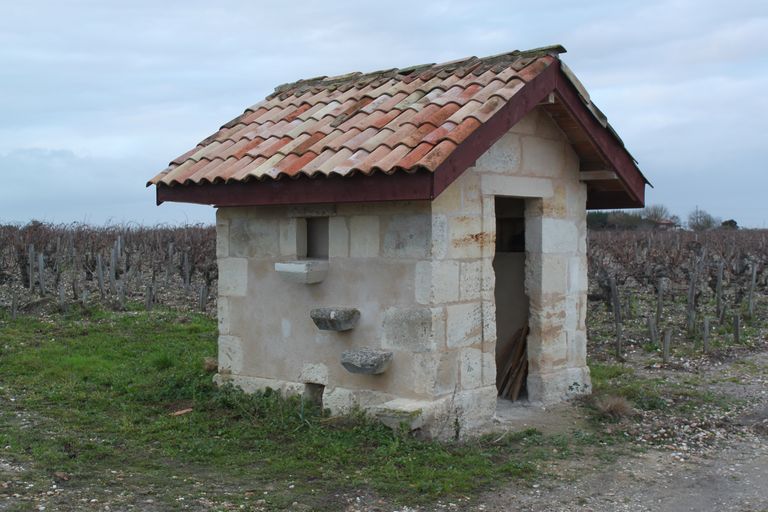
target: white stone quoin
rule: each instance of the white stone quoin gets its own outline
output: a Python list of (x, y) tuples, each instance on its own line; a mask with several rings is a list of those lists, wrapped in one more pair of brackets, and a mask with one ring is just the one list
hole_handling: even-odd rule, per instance
[[(306, 384), (324, 385), (323, 404), (337, 414), (360, 405), (393, 424), (405, 421), (429, 435), (444, 437), (468, 433), (490, 423), (496, 410), (496, 333), (517, 306), (495, 303), (497, 279), (494, 269), (496, 218), (494, 198), (511, 197), (524, 199), (525, 255), (519, 286), (529, 326), (527, 400), (534, 404), (549, 404), (591, 391), (590, 377), (586, 362), (586, 185), (579, 181), (579, 162), (568, 140), (545, 112), (534, 109), (433, 201), (327, 205), (322, 207), (227, 207), (217, 210), (217, 253), (219, 268), (220, 383), (229, 381), (248, 390), (270, 387), (289, 393), (303, 393)], [(382, 374), (364, 374), (348, 372), (340, 363), (342, 354), (366, 349), (392, 352), (391, 362)], [(326, 307), (355, 308), (361, 313), (355, 328), (343, 331), (319, 330), (309, 315), (313, 309)], [(328, 217), (327, 259), (321, 263), (307, 262), (307, 218)]]

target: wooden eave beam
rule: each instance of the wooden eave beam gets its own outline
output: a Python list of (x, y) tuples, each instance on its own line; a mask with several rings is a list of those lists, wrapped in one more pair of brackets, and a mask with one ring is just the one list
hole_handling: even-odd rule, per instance
[(583, 171), (579, 172), (579, 180), (584, 182), (593, 181), (612, 181), (620, 179), (619, 178), (615, 171), (608, 170), (595, 170), (593, 171)]

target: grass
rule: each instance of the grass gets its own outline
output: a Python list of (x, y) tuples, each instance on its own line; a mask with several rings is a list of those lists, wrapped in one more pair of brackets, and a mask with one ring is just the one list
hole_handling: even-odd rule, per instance
[(690, 412), (701, 406), (714, 406), (723, 409), (735, 404), (737, 400), (707, 389), (701, 378), (694, 376), (682, 379), (670, 379), (663, 376), (645, 376), (639, 374), (628, 365), (592, 362), (590, 366), (594, 394), (596, 401), (610, 397), (616, 397), (628, 400), (638, 409), (648, 411), (667, 411), (679, 413)]
[[(230, 387), (217, 388), (203, 369), (202, 358), (216, 355), (215, 321), (200, 315), (157, 310), (153, 312), (97, 312), (40, 318), (0, 319), (0, 459), (26, 466), (25, 478), (46, 489), (56, 476), (61, 487), (110, 496), (151, 494), (156, 501), (172, 509), (180, 499), (247, 505), (258, 498), (265, 507), (279, 509), (299, 501), (314, 510), (342, 508), (343, 493), (371, 493), (396, 502), (421, 503), (474, 493), (510, 479), (530, 479), (539, 475), (542, 461), (565, 456), (574, 447), (582, 449), (596, 434), (546, 436), (532, 429), (498, 439), (492, 436), (466, 443), (422, 442), (377, 424), (360, 413), (336, 420), (296, 398), (286, 399), (271, 391), (248, 396)], [(170, 412), (192, 407), (192, 412), (174, 417)], [(0, 492), (26, 492), (16, 485)]]

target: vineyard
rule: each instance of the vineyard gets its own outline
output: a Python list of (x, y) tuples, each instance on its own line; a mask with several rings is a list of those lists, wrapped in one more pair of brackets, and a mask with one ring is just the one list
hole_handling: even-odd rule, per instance
[[(624, 343), (652, 343), (662, 348), (665, 338), (708, 342), (710, 331), (726, 327), (729, 333), (738, 337), (745, 326), (759, 324), (759, 300), (768, 287), (767, 231), (719, 229), (705, 232), (640, 230), (632, 231), (597, 231), (590, 233), (588, 248), (589, 258), (590, 305), (589, 328), (600, 339), (612, 338), (614, 352), (621, 359)], [(33, 222), (23, 226), (0, 225), (0, 307), (14, 315), (99, 305), (107, 309), (122, 310), (130, 305), (151, 309), (156, 305), (213, 313), (217, 278), (214, 227), (201, 225), (174, 227), (56, 225)], [(602, 311), (610, 312), (610, 320), (602, 321)], [(632, 330), (631, 325), (642, 325), (643, 331)]]
[(10, 310), (13, 315), (53, 309), (64, 311), (72, 307), (86, 308), (99, 304), (104, 307), (117, 310), (125, 309), (129, 303), (140, 303), (151, 310), (156, 304), (180, 308), (194, 308), (209, 312), (215, 296), (216, 267), (215, 256), (215, 228), (211, 226), (158, 227), (122, 226), (95, 227), (83, 225), (55, 225), (33, 222), (24, 226), (0, 225), (0, 307)]
[[(492, 510), (507, 510), (509, 501), (527, 499), (529, 503), (599, 503), (604, 497), (611, 511), (633, 495), (628, 482), (635, 482), (653, 498), (630, 498), (645, 505), (670, 496), (670, 468), (678, 468), (678, 498), (689, 499), (692, 471), (706, 484), (725, 472), (729, 483), (702, 490), (703, 500), (719, 499), (726, 488), (733, 503), (764, 488), (754, 484), (766, 470), (732, 481), (734, 456), (748, 461), (761, 446), (768, 427), (766, 332), (768, 315), (765, 231), (719, 230), (697, 233), (682, 231), (595, 231), (589, 237), (589, 297), (586, 320), (593, 395), (563, 407), (546, 408), (535, 428), (490, 435), (468, 443), (431, 444), (393, 432), (360, 416), (332, 418), (273, 393), (246, 396), (213, 384), (207, 359), (216, 354), (216, 291), (215, 230), (209, 226), (166, 227), (57, 225), (33, 223), (23, 226), (0, 226), (0, 468), (0, 506), (57, 510), (108, 509), (177, 510), (182, 502), (192, 510), (382, 510), (406, 500), (446, 508), (440, 500), (465, 501), (468, 511), (481, 501)], [(645, 458), (625, 459), (629, 445), (640, 451), (651, 450), (666, 469), (662, 473)], [(577, 490), (555, 501), (552, 489)], [(607, 481), (618, 485), (601, 497)], [(717, 452), (726, 442), (736, 452)], [(628, 467), (633, 473), (613, 478)]]
[[(768, 287), (768, 274), (765, 270), (768, 257), (766, 250), (768, 232), (757, 230), (736, 230), (723, 229), (705, 232), (673, 231), (598, 231), (590, 234), (589, 253), (590, 310), (587, 323), (593, 352), (598, 348), (595, 342), (610, 339), (615, 356), (621, 360), (625, 349), (624, 342), (663, 350), (664, 363), (669, 361), (670, 345), (707, 352), (712, 348), (724, 348), (749, 344), (764, 320), (764, 305), (762, 300)], [(608, 320), (601, 314), (609, 311)]]

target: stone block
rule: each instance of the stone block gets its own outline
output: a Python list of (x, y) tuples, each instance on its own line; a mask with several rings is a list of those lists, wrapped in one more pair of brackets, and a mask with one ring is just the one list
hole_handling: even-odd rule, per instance
[(527, 114), (510, 129), (510, 132), (525, 135), (534, 135), (536, 132), (538, 120), (540, 113), (538, 108), (532, 110)]
[(460, 357), (460, 376), (462, 389), (473, 389), (482, 387), (482, 351), (474, 348), (466, 348), (461, 350)]
[(472, 302), (469, 303), (446, 306), (446, 325), (447, 345), (451, 348), (471, 346), (481, 341), (482, 329), (482, 308), (480, 302)]
[(339, 216), (340, 217), (331, 217), (329, 220), (329, 257), (349, 257), (349, 229), (347, 225), (347, 218)]
[(305, 218), (287, 218), (280, 220), (280, 241), (279, 239), (280, 253), (283, 256), (291, 256), (297, 258), (302, 258), (307, 256), (307, 224)]
[(539, 257), (540, 268), (531, 270), (540, 274), (540, 279), (539, 283), (540, 290), (544, 297), (553, 294), (566, 294), (568, 290), (567, 287), (568, 274), (567, 267), (567, 257), (556, 254), (544, 254)]
[(218, 218), (222, 216), (217, 215), (216, 230), (216, 258), (224, 258), (229, 256), (229, 221), (226, 219)]
[(379, 255), (380, 245), (380, 220), (379, 216), (353, 216), (350, 220), (350, 257), (375, 257)]
[(393, 356), (393, 352), (364, 347), (359, 349), (343, 351), (341, 357), (341, 363), (347, 371), (357, 374), (372, 375), (377, 375), (386, 372), (392, 360)]
[(565, 368), (546, 373), (532, 372), (528, 374), (527, 385), (528, 396), (530, 402), (544, 405), (556, 403), (572, 398), (590, 394), (592, 389), (588, 366), (572, 368)]
[(524, 136), (521, 138), (522, 168), (521, 173), (526, 176), (547, 177), (557, 178), (563, 175), (563, 169), (565, 158), (565, 143), (561, 141), (555, 141), (538, 137)]
[(587, 348), (586, 333), (580, 329), (572, 332), (567, 332), (568, 347), (567, 354), (567, 366), (572, 367), (581, 367), (586, 366)]
[(482, 337), (483, 345), (483, 350), (493, 352), (497, 339), (496, 307), (495, 300), (484, 300), (482, 303), (483, 331)]
[(239, 337), (228, 335), (220, 335), (218, 339), (218, 355), (219, 371), (225, 373), (240, 374), (243, 369), (243, 345), (242, 341)]
[(539, 226), (528, 230), (530, 223), (526, 222), (526, 247), (528, 248), (529, 240), (533, 247), (539, 246), (542, 253), (568, 253), (577, 254), (579, 247), (579, 232), (577, 222), (571, 219), (558, 219), (541, 217)]
[(237, 258), (230, 257), (226, 258), (218, 259), (218, 293), (220, 297), (242, 297), (246, 296), (248, 283), (248, 260), (245, 258)]
[(416, 214), (393, 215), (388, 220), (384, 231), (382, 253), (383, 257), (402, 258), (424, 258), (428, 256), (430, 247), (430, 235), (431, 219), (428, 213)]
[(536, 198), (547, 198), (553, 195), (553, 189), (552, 180), (544, 178), (518, 176), (496, 175), (484, 174), (481, 178), (481, 190), (484, 195), (499, 195), (515, 197)]
[(477, 434), (493, 420), (496, 406), (496, 392), (495, 385), (471, 390), (463, 391), (432, 401), (400, 398), (392, 400), (371, 408), (372, 414), (383, 423), (393, 429), (404, 429), (412, 431), (419, 431), (424, 438), (447, 439), (464, 438)]
[[(580, 167), (580, 160), (578, 155), (571, 145), (572, 144), (566, 144), (565, 151), (565, 156), (564, 169), (565, 177), (572, 176), (578, 180), (578, 174)], [(586, 193), (586, 183), (583, 188)], [(585, 199), (586, 202), (586, 196)]]
[(497, 391), (495, 385), (461, 391), (457, 394), (452, 405), (458, 412), (457, 421), (453, 421), (453, 428), (451, 432), (455, 437), (457, 433), (460, 439), (471, 437), (479, 433), (489, 425), (495, 415), (497, 400)]
[(565, 367), (567, 362), (567, 337), (565, 332), (559, 327), (555, 329), (544, 329), (539, 332), (532, 330), (528, 340), (529, 371), (536, 373), (547, 373)]
[(217, 300), (217, 312), (218, 332), (223, 335), (230, 334), (231, 324), (230, 301), (228, 297), (220, 296)]
[(483, 260), (477, 260), (473, 261), (462, 261), (460, 265), (459, 290), (459, 297), (461, 301), (477, 300), (481, 298), (482, 280)]
[(495, 386), (496, 382), (497, 370), (495, 356), (495, 351), (486, 352), (484, 351), (482, 355), (482, 386)]
[(310, 383), (315, 384), (328, 385), (328, 369), (325, 364), (315, 363), (308, 363), (303, 366), (298, 379), (301, 383)]
[(421, 261), (417, 263), (415, 274), (415, 291), (416, 301), (421, 304), (440, 304), (454, 302), (459, 299), (459, 279), (460, 269), (459, 262), (451, 260), (440, 260), (436, 261)]
[(482, 229), (482, 218), (478, 215), (463, 215), (448, 218), (449, 245), (446, 256), (453, 259), (463, 259), (480, 258), (482, 254), (482, 245), (484, 241), (484, 237), (493, 235), (484, 233)]
[(431, 256), (435, 259), (441, 259), (445, 258), (448, 252), (449, 239), (448, 230), (448, 220), (445, 215), (433, 214), (431, 221)]
[(424, 424), (425, 412), (430, 410), (433, 405), (430, 401), (417, 400), (402, 398), (398, 398), (380, 405), (372, 410), (373, 415), (383, 424), (393, 429), (398, 430), (402, 428), (409, 432), (422, 428)]
[(301, 383), (269, 378), (263, 378), (251, 376), (225, 373), (220, 373), (214, 376), (214, 383), (218, 385), (230, 384), (241, 389), (247, 393), (253, 393), (265, 390), (269, 388), (278, 392), (285, 396), (293, 396), (302, 395), (305, 390), (305, 385)]
[(401, 350), (416, 353), (433, 351), (445, 335), (445, 318), (442, 308), (390, 308), (385, 311), (383, 320), (381, 345), (383, 348)]
[(461, 177), (460, 177), (440, 193), (431, 203), (431, 209), (433, 214), (454, 214), (460, 211), (462, 207), (462, 192), (460, 183)]
[(489, 172), (507, 174), (514, 174), (519, 171), (521, 160), (521, 148), (520, 137), (514, 133), (508, 133), (503, 136), (476, 161), (475, 168), (480, 172)]
[(482, 261), (481, 293), (483, 300), (494, 300), (495, 296), (496, 276), (493, 267), (493, 258), (483, 258)]
[(545, 198), (542, 202), (542, 216), (555, 219), (563, 219), (568, 218), (568, 195), (566, 183), (564, 180), (553, 180), (553, 195), (549, 198)]
[(586, 256), (572, 256), (568, 258), (568, 291), (573, 294), (580, 295), (587, 292), (588, 288), (587, 263), (587, 259)]
[(440, 396), (457, 391), (459, 384), (458, 350), (451, 350), (427, 354), (417, 354), (413, 355), (414, 363), (413, 378), (415, 392), (432, 396)]
[(333, 415), (345, 414), (357, 408), (368, 409), (373, 408), (392, 399), (392, 395), (385, 393), (366, 390), (354, 390), (340, 387), (326, 388), (323, 397), (323, 407), (329, 409)]
[(461, 212), (465, 214), (480, 214), (483, 210), (483, 204), (480, 187), (481, 175), (474, 168), (465, 171), (457, 182), (461, 185)]
[(276, 257), (280, 254), (279, 243), (279, 222), (277, 218), (254, 218), (250, 216), (234, 216), (230, 221), (229, 233), (230, 231), (229, 254), (234, 257), (257, 257), (261, 258)]
[(291, 262), (281, 262), (275, 263), (274, 268), (277, 273), (285, 280), (289, 282), (301, 284), (315, 284), (321, 282), (325, 279), (329, 268), (329, 264), (327, 260), (303, 260)]
[(360, 314), (359, 310), (354, 308), (326, 307), (322, 308), (315, 308), (310, 311), (310, 316), (317, 327), (322, 330), (337, 331), (345, 331), (353, 329), (357, 324), (360, 318)]

